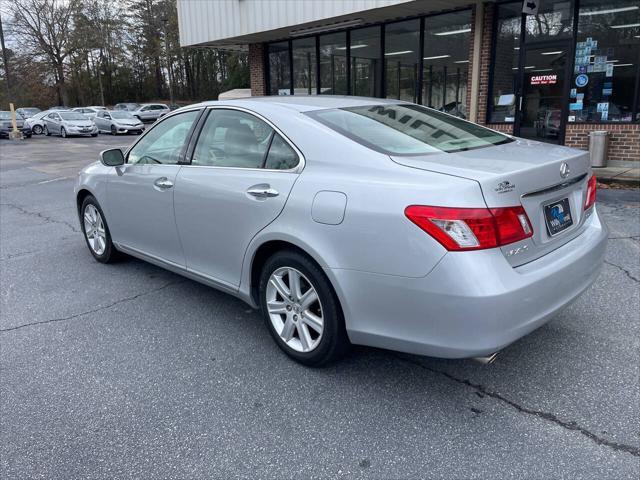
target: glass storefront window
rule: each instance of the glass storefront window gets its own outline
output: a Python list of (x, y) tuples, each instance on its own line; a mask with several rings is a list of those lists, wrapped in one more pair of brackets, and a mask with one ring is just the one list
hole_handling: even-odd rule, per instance
[(571, 38), (573, 34), (573, 16), (571, 0), (546, 0), (539, 6), (538, 15), (527, 15), (525, 23), (526, 32), (525, 37), (525, 42)]
[(619, 0), (613, 3), (596, 0), (581, 0), (578, 15), (578, 30), (570, 97), (569, 122), (633, 122), (633, 104), (635, 96), (635, 79), (639, 72), (638, 65), (640, 58), (640, 6), (637, 0)]
[(515, 122), (515, 99), (518, 71), (521, 24), (522, 16), (520, 3), (500, 5), (498, 9), (492, 75), (492, 86), (489, 121), (491, 123), (499, 123), (504, 122), (511, 123)]
[(346, 32), (338, 33), (320, 36), (319, 40), (320, 44), (320, 56), (319, 60), (320, 78), (320, 94), (347, 95), (347, 89), (346, 38)]
[(316, 58), (315, 37), (310, 37), (292, 41), (292, 47), (293, 69), (293, 82), (294, 94), (306, 94), (311, 95), (317, 93), (316, 84)]
[(351, 82), (351, 94), (359, 96), (378, 97), (381, 95), (381, 62), (380, 56), (381, 50), (381, 27), (371, 27), (351, 31), (350, 36)]
[(393, 98), (413, 102), (417, 102), (417, 77), (419, 54), (420, 20), (411, 20), (387, 25), (385, 31), (385, 51), (384, 55), (385, 71), (385, 90), (387, 98)]
[(465, 11), (425, 18), (423, 68), (422, 104), (463, 118), (467, 118), (466, 105), (466, 98), (470, 51), (471, 11)]
[(268, 47), (269, 75), (269, 95), (289, 95), (291, 86), (288, 42), (271, 43)]

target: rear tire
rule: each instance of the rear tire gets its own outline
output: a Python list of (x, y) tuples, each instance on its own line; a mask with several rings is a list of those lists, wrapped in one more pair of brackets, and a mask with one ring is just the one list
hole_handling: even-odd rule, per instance
[[(325, 365), (338, 359), (348, 351), (350, 345), (347, 335), (342, 312), (337, 296), (330, 282), (320, 267), (305, 255), (291, 250), (282, 250), (274, 254), (265, 262), (260, 276), (259, 289), (260, 304), (265, 324), (277, 344), (288, 356), (305, 365), (315, 367)], [(309, 303), (309, 297), (318, 299)], [(298, 279), (292, 282), (291, 277)]]
[(98, 202), (92, 195), (88, 195), (84, 200), (80, 209), (80, 222), (83, 234), (88, 247), (92, 255), (98, 262), (105, 263), (111, 263), (115, 261), (120, 257), (119, 253), (113, 244), (107, 222), (103, 212)]

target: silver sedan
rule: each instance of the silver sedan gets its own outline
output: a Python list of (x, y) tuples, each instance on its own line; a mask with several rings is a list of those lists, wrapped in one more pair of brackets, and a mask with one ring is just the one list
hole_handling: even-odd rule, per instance
[(285, 353), (306, 365), (320, 365), (340, 357), (351, 343), (448, 358), (479, 357), (487, 362), (493, 354), (551, 319), (593, 283), (603, 262), (608, 230), (595, 209), (596, 184), (586, 152), (512, 137), (418, 105), (391, 100), (351, 97), (307, 97), (291, 96), (204, 103), (180, 109), (161, 119), (127, 150), (111, 149), (79, 174), (75, 191), (80, 221), (90, 252), (99, 262), (111, 262), (121, 253), (130, 254), (231, 294), (261, 310), (270, 334)]
[(93, 121), (81, 113), (77, 112), (60, 110), (62, 111), (51, 111), (43, 117), (44, 123), (44, 133), (48, 136), (55, 134), (65, 138), (69, 136), (84, 135), (90, 135), (94, 137), (98, 135), (98, 131)]
[(142, 122), (127, 111), (121, 110), (114, 110), (112, 111), (102, 110), (97, 112), (93, 120), (100, 132), (109, 133), (113, 135), (130, 133), (141, 134), (145, 129)]

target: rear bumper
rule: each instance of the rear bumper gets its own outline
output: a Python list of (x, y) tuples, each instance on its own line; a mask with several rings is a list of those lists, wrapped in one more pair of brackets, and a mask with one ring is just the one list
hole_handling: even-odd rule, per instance
[(511, 267), (499, 249), (470, 252), (449, 252), (429, 274), (421, 279), (375, 274), (351, 270), (327, 269), (327, 273), (333, 282), (343, 305), (349, 337), (353, 343), (424, 355), (448, 358), (461, 358), (486, 355), (501, 349), (547, 322), (560, 310), (574, 300), (594, 282), (604, 260), (608, 231), (595, 210), (586, 221), (586, 230), (573, 240), (543, 257), (517, 268)]

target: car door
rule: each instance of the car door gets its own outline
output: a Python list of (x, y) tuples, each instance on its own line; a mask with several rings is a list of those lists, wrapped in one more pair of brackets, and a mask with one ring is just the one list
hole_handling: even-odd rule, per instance
[(60, 134), (61, 118), (58, 113), (51, 113), (45, 117), (45, 124), (50, 134)]
[(180, 169), (191, 130), (201, 112), (200, 108), (168, 117), (148, 131), (127, 153), (125, 165), (116, 168), (116, 175), (110, 179), (107, 186), (109, 226), (115, 242), (131, 249), (179, 266), (185, 266), (184, 257), (177, 232), (173, 208), (174, 190), (177, 175)]
[(250, 240), (280, 214), (299, 172), (302, 156), (283, 136), (264, 120), (250, 113), (236, 109), (211, 108), (201, 130), (191, 156), (191, 162), (180, 170), (176, 183), (174, 203), (176, 219), (188, 269), (233, 288), (239, 285), (243, 258)]
[(105, 112), (103, 111), (99, 111), (93, 119), (94, 122), (99, 130), (105, 130), (104, 120)]

